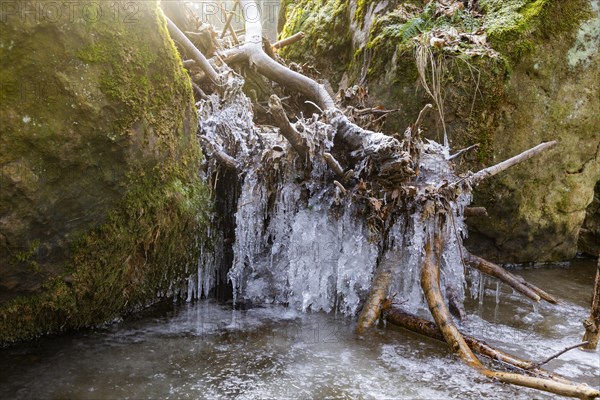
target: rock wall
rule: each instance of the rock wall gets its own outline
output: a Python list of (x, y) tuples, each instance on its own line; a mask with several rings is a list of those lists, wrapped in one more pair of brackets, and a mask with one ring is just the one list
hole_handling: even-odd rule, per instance
[[(431, 46), (432, 60), (437, 64), (444, 120), (435, 115), (426, 126), (426, 135), (441, 142), (445, 125), (452, 147), (456, 149), (478, 142), (481, 148), (461, 167), (475, 169), (501, 161), (543, 141), (560, 140), (559, 148), (507, 172), (478, 188), (475, 193), (475, 204), (487, 207), (490, 217), (468, 220), (471, 237), (467, 244), (475, 253), (500, 262), (556, 261), (572, 258), (578, 250), (577, 243), (586, 208), (592, 200), (594, 187), (600, 178), (600, 68), (600, 8), (597, 1), (579, 0), (568, 3), (556, 0), (479, 0), (477, 12), (470, 12), (455, 1), (448, 7), (436, 6), (436, 2), (408, 1), (327, 0), (324, 5), (314, 0), (285, 3), (282, 37), (301, 30), (308, 34), (304, 41), (283, 51), (293, 60), (314, 62), (325, 76), (331, 76), (334, 89), (357, 83), (368, 86), (373, 104), (402, 109), (387, 120), (385, 129), (390, 133), (402, 132), (431, 98), (421, 87), (414, 49), (432, 36), (444, 39), (439, 50)], [(325, 8), (335, 10), (334, 14), (324, 13)], [(425, 78), (431, 83), (430, 67)]]
[(587, 209), (585, 221), (581, 229), (579, 240), (579, 247), (581, 251), (592, 256), (600, 257), (600, 181), (595, 188), (595, 192), (594, 199)]
[(100, 323), (155, 299), (157, 294), (185, 276), (187, 268), (195, 265), (208, 199), (198, 176), (201, 153), (195, 136), (197, 121), (189, 80), (166, 30), (166, 24), (156, 2), (108, 2), (63, 4), (55, 2), (3, 2), (0, 23), (0, 76), (2, 101), (0, 148), (0, 342), (14, 341), (48, 332)]

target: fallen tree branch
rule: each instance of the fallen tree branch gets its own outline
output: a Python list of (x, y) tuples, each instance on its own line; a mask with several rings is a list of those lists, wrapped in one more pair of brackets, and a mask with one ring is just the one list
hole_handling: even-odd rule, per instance
[(421, 285), (430, 311), (446, 342), (454, 353), (458, 355), (466, 364), (477, 369), (483, 369), (482, 364), (473, 353), (465, 341), (463, 337), (452, 320), (449, 310), (444, 302), (440, 288), (440, 254), (442, 247), (442, 240), (438, 233), (434, 232), (434, 237), (426, 242), (425, 247), (425, 255), (422, 263), (421, 272)]
[(480, 145), (481, 144), (477, 143), (460, 150), (456, 153), (448, 157), (449, 162), (450, 161), (460, 157), (470, 151), (474, 149), (477, 149)]
[(568, 347), (556, 353), (544, 360), (540, 362), (532, 364), (531, 368), (536, 368), (547, 363), (556, 358), (569, 351), (589, 344), (587, 341), (585, 341)]
[(592, 399), (600, 397), (600, 391), (597, 390), (584, 384), (569, 383), (561, 382), (550, 379), (528, 376), (514, 373), (490, 371), (490, 369), (483, 372), (487, 376), (502, 382), (540, 390), (564, 396), (585, 399)]
[(206, 58), (174, 23), (166, 16), (167, 22), (167, 27), (172, 38), (182, 45), (192, 58), (210, 79), (214, 83), (218, 85), (220, 84), (219, 76), (210, 64)]
[(534, 290), (527, 286), (517, 277), (500, 266), (479, 257), (471, 254), (463, 247), (462, 252), (465, 263), (487, 275), (491, 276), (505, 283), (513, 288), (520, 293), (536, 302), (540, 302), (541, 298)]
[(583, 349), (590, 350), (596, 350), (600, 336), (600, 258), (599, 258), (596, 272), (590, 316), (584, 322), (584, 326), (586, 331), (582, 340), (589, 342)]
[[(438, 234), (434, 233), (433, 239), (428, 240), (425, 245), (425, 255), (422, 266), (421, 275), (421, 283), (430, 311), (446, 342), (452, 351), (457, 355), (468, 365), (472, 367), (487, 377), (503, 382), (545, 391), (565, 396), (581, 398), (591, 398), (600, 397), (600, 392), (586, 385), (569, 383), (546, 378), (535, 377), (514, 373), (493, 371), (485, 367), (474, 354), (455, 325), (443, 300), (439, 284), (440, 277), (439, 266), (440, 252), (442, 245), (442, 241)], [(437, 228), (436, 233), (442, 230)]]
[[(537, 389), (571, 397), (588, 398), (600, 397), (600, 392), (586, 385), (573, 382), (565, 378), (540, 368), (530, 361), (525, 360), (494, 348), (483, 341), (464, 335), (464, 339), (471, 350), (489, 358), (522, 370), (526, 373), (535, 374), (535, 376), (530, 376), (513, 373), (498, 372), (483, 368), (479, 370), (485, 375), (504, 382)], [(383, 310), (383, 316), (389, 323), (440, 341), (444, 341), (444, 337), (438, 327), (434, 323), (392, 307)]]
[(280, 133), (286, 138), (294, 149), (300, 156), (303, 160), (309, 158), (309, 147), (302, 135), (292, 126), (283, 108), (281, 101), (277, 95), (271, 95), (269, 101), (269, 112), (273, 117), (277, 125), (280, 129)]
[(299, 32), (289, 37), (276, 42), (272, 45), (274, 49), (279, 49), (297, 42), (305, 37), (305, 33), (303, 32)]
[(527, 281), (523, 278), (517, 275), (515, 275), (518, 280), (524, 285), (532, 290), (539, 296), (546, 301), (553, 304), (557, 304), (561, 302), (555, 297)]
[(557, 145), (558, 141), (552, 141), (548, 142), (542, 143), (511, 158), (493, 166), (484, 169), (477, 172), (469, 177), (468, 180), (471, 185), (476, 185), (485, 179), (495, 175), (513, 166), (529, 159)]

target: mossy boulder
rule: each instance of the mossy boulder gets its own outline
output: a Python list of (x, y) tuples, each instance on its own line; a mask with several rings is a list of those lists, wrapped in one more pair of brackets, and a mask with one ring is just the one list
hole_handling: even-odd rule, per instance
[(166, 29), (166, 23), (156, 2), (122, 2), (79, 4), (61, 9), (58, 3), (45, 10), (43, 3), (12, 2), (0, 22), (0, 73), (2, 102), (0, 148), (0, 343), (33, 337), (39, 334), (101, 323), (155, 299), (157, 294), (185, 277), (187, 270), (195, 265), (208, 202), (205, 189), (198, 176), (201, 153), (196, 137), (197, 121), (190, 82)]
[[(468, 220), (471, 235), (468, 245), (478, 254), (502, 262), (548, 261), (569, 259), (576, 254), (579, 231), (585, 216), (585, 209), (592, 200), (594, 185), (600, 178), (599, 156), (600, 96), (600, 22), (597, 2), (586, 0), (567, 2), (551, 0), (478, 1), (480, 17), (461, 7), (441, 7), (437, 2), (348, 0), (346, 11), (328, 25), (350, 27), (352, 42), (351, 57), (315, 51), (311, 41), (297, 43), (283, 54), (297, 61), (319, 61), (325, 75), (334, 67), (334, 77), (340, 76), (339, 67), (345, 70), (338, 86), (358, 83), (368, 87), (373, 104), (401, 110), (387, 118), (385, 129), (389, 133), (402, 132), (416, 117), (423, 106), (432, 100), (420, 84), (415, 51), (420, 46), (429, 46), (429, 32), (442, 37), (446, 34), (463, 39), (439, 50), (430, 45), (431, 56), (426, 65), (426, 77), (431, 85), (432, 62), (439, 67), (437, 76), (444, 108), (444, 121), (436, 114), (425, 125), (426, 135), (439, 141), (443, 139), (444, 125), (453, 149), (480, 142), (479, 151), (460, 168), (476, 169), (501, 161), (543, 141), (560, 140), (560, 147), (503, 174), (475, 189), (475, 204), (488, 208), (490, 218)], [(300, 2), (287, 7), (286, 17), (303, 15), (303, 25), (291, 18), (284, 26), (283, 37), (302, 29), (308, 33), (317, 31), (309, 10)], [(324, 43), (318, 48), (327, 48), (328, 36), (323, 36)], [(338, 4), (333, 0), (326, 0), (325, 4)]]

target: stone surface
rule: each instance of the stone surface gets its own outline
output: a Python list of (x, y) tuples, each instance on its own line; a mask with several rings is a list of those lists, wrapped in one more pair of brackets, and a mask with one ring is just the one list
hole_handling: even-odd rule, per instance
[(579, 240), (579, 247), (581, 251), (593, 256), (600, 257), (600, 182), (596, 185), (594, 199), (587, 209), (585, 221), (581, 229)]
[(155, 298), (158, 290), (166, 290), (170, 283), (182, 278), (187, 268), (194, 265), (206, 197), (198, 176), (201, 154), (195, 135), (197, 123), (189, 80), (166, 30), (166, 25), (156, 2), (115, 3), (73, 3), (71, 7), (57, 3), (4, 2), (0, 31), (0, 73), (2, 104), (0, 119), (0, 342), (32, 337), (41, 333), (99, 323)]

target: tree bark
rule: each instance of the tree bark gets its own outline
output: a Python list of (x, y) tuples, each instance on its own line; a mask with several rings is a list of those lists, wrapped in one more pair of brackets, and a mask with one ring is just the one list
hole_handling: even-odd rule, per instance
[(281, 101), (277, 95), (271, 95), (269, 102), (269, 110), (280, 130), (280, 134), (284, 136), (302, 159), (307, 159), (309, 156), (309, 148), (305, 138), (292, 126), (283, 108)]
[(387, 298), (392, 276), (391, 271), (387, 268), (383, 268), (378, 271), (373, 281), (370, 293), (360, 314), (358, 320), (356, 332), (361, 333), (375, 324), (380, 317), (382, 312), (385, 299)]
[(473, 353), (458, 330), (443, 299), (440, 287), (440, 254), (442, 246), (442, 240), (438, 233), (434, 232), (434, 237), (426, 242), (425, 247), (425, 255), (422, 266), (421, 273), (421, 283), (425, 296), (428, 305), (432, 315), (444, 338), (453, 352), (469, 365), (478, 369), (483, 368), (482, 364)]
[(174, 23), (166, 16), (168, 29), (172, 38), (185, 48), (185, 49), (193, 59), (211, 80), (214, 84), (220, 84), (219, 76), (210, 64), (206, 58)]
[(551, 141), (549, 142), (542, 143), (513, 157), (493, 166), (484, 169), (472, 175), (469, 179), (469, 183), (476, 185), (485, 179), (495, 175), (511, 167), (529, 159), (557, 145), (558, 141)]
[(590, 316), (584, 321), (585, 331), (586, 329), (583, 340), (589, 343), (583, 347), (587, 350), (596, 350), (600, 336), (600, 256), (599, 258), (596, 273), (594, 289), (593, 288), (592, 302)]
[[(471, 336), (463, 335), (465, 341), (471, 350), (488, 358), (516, 367), (525, 371), (529, 371), (539, 376), (544, 377), (563, 382), (570, 382), (566, 379), (558, 376), (552, 373), (536, 367), (535, 363), (517, 357), (492, 347), (485, 342)], [(439, 329), (434, 323), (391, 306), (383, 311), (383, 315), (386, 321), (392, 324), (440, 341), (444, 341), (444, 337)]]
[(538, 303), (542, 298), (532, 289), (525, 285), (515, 276), (501, 267), (482, 258), (473, 255), (463, 248), (463, 257), (465, 262), (470, 266), (505, 283), (527, 297)]
[(305, 36), (304, 32), (299, 32), (289, 37), (276, 42), (272, 45), (274, 49), (279, 49), (294, 43), (304, 38)]

